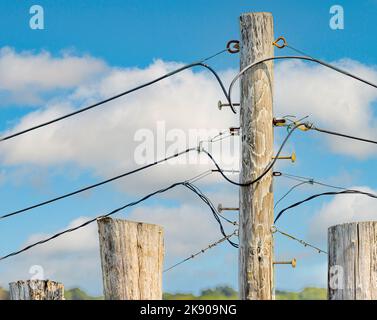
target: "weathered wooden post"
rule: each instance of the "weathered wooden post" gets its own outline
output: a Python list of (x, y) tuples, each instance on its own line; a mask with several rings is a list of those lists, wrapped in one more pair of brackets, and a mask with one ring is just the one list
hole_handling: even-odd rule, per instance
[(29, 280), (25, 281), (21, 281), (13, 282), (9, 284), (10, 292), (10, 300), (64, 300), (64, 285), (60, 283), (48, 280)]
[(163, 228), (155, 225), (108, 218), (98, 219), (99, 238), (105, 300), (158, 300), (162, 299), (162, 279), (164, 248)]
[[(240, 241), (239, 260), (239, 292), (241, 299), (272, 299), (273, 277), (273, 241), (271, 229), (273, 222), (273, 207), (272, 172), (270, 172), (256, 184), (246, 187), (240, 187), (240, 218), (239, 237)], [(243, 184), (258, 177), (270, 162), (273, 156), (273, 62), (266, 62), (246, 72), (241, 78), (240, 123), (242, 133), (241, 152), (242, 156), (240, 180)], [(273, 44), (274, 39), (273, 30), (273, 18), (271, 13), (246, 13), (241, 15), (240, 20), (241, 33), (240, 52), (240, 59), (241, 69), (254, 62), (274, 55)]]
[(328, 250), (329, 254), (328, 271), (328, 298), (331, 300), (366, 300), (377, 299), (377, 222), (357, 222), (353, 223), (349, 223), (333, 226), (328, 229)]

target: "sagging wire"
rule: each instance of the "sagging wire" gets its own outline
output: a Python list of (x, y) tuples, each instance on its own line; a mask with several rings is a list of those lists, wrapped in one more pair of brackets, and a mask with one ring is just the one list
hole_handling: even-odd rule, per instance
[(325, 192), (313, 195), (303, 200), (297, 202), (285, 208), (279, 212), (274, 221), (275, 224), (281, 217), (284, 213), (293, 208), (294, 208), (319, 197), (326, 196), (342, 195), (357, 194), (364, 195), (369, 197), (377, 199), (377, 195), (372, 193), (357, 190), (348, 189), (346, 190), (334, 192)]
[(196, 148), (190, 148), (180, 152), (179, 152), (171, 156), (155, 161), (152, 163), (124, 173), (102, 181), (73, 191), (42, 202), (11, 212), (0, 216), (0, 220), (8, 218), (34, 209), (64, 199), (75, 195), (109, 183), (136, 173), (152, 167), (159, 164), (188, 153), (196, 150)]
[[(195, 181), (196, 182), (205, 178), (213, 173), (213, 170), (207, 170), (196, 176), (186, 181), (189, 182), (193, 185)], [(216, 209), (215, 210), (216, 212), (219, 217), (225, 221), (233, 225), (238, 225), (238, 223), (229, 219), (224, 216)], [(211, 204), (212, 208), (216, 208), (215, 207), (212, 201), (207, 197), (209, 203)], [(200, 191), (202, 195), (204, 195), (199, 189), (197, 186), (196, 189)]]
[[(202, 67), (206, 69), (213, 74), (221, 88), (228, 102), (230, 102), (224, 85), (221, 79), (215, 70), (206, 64), (203, 63), (225, 52), (234, 53), (238, 52), (236, 47), (239, 46), (238, 41), (233, 40), (228, 42), (227, 48), (220, 51), (214, 54), (199, 61), (188, 64), (152, 80), (120, 93), (83, 108), (79, 109), (67, 114), (60, 116), (56, 118), (33, 126), (8, 135), (4, 136), (0, 138), (0, 142), (2, 142), (16, 137), (35, 130), (60, 121), (84, 112), (105, 104), (119, 98), (147, 87), (167, 78), (179, 73), (185, 70), (190, 69), (194, 67)], [(236, 112), (232, 104), (230, 107), (233, 113), (237, 113)]]
[[(213, 204), (208, 197), (206, 197), (198, 187), (190, 183), (184, 185), (186, 187), (195, 193), (210, 209), (215, 219), (218, 223), (222, 234), (225, 238), (226, 234), (222, 224), (220, 220), (220, 217), (217, 210)], [(238, 248), (238, 244), (231, 241), (232, 240), (227, 239), (230, 245), (231, 245), (236, 248)]]
[[(101, 186), (120, 179), (150, 168), (157, 165), (172, 159), (183, 155), (193, 151), (201, 151), (201, 143), (199, 143), (199, 146), (194, 148), (189, 148), (183, 151), (176, 153), (173, 155), (157, 160), (152, 163), (146, 165), (133, 170), (131, 170), (121, 174), (102, 181), (73, 191), (38, 203), (4, 214), (0, 216), (0, 220), (1, 220), (35, 209), (39, 207), (47, 205), (55, 202), (78, 194)], [(206, 176), (213, 172), (212, 170), (208, 170), (208, 174), (203, 172)], [(201, 179), (202, 174), (195, 178)], [(215, 140), (213, 138), (207, 141)], [(206, 150), (206, 154), (209, 155), (209, 154)]]
[(127, 204), (111, 211), (109, 213), (102, 215), (96, 217), (88, 220), (81, 224), (75, 227), (69, 228), (57, 233), (52, 236), (39, 241), (33, 243), (17, 251), (12, 252), (4, 256), (0, 257), (0, 262), (11, 257), (18, 255), (31, 249), (35, 247), (51, 241), (65, 234), (70, 233), (85, 227), (90, 224), (94, 223), (99, 219), (111, 216), (118, 212), (126, 209), (127, 208), (132, 207), (144, 201), (145, 201), (151, 197), (161, 193), (163, 193), (180, 185), (184, 185), (184, 182), (178, 182), (180, 183), (175, 183), (166, 188), (161, 189), (149, 194), (138, 200)]
[(218, 172), (222, 175), (224, 179), (232, 184), (237, 186), (246, 187), (251, 185), (254, 184), (259, 181), (272, 169), (283, 149), (285, 145), (295, 130), (303, 125), (304, 124), (300, 123), (298, 124), (297, 124), (290, 130), (280, 146), (276, 155), (272, 160), (266, 167), (264, 171), (259, 176), (252, 180), (247, 182), (241, 183), (236, 182), (227, 177), (216, 161), (211, 154), (207, 151), (203, 149), (202, 152), (206, 154), (209, 157), (216, 167)]
[(227, 94), (229, 101), (228, 101), (231, 108), (234, 109), (234, 105), (232, 101), (232, 91), (235, 84), (241, 76), (247, 72), (247, 71), (252, 69), (257, 66), (266, 62), (272, 61), (283, 60), (302, 60), (316, 63), (321, 65), (332, 70), (354, 79), (370, 86), (377, 88), (377, 84), (371, 82), (358, 76), (340, 68), (328, 63), (318, 59), (308, 56), (282, 56), (270, 57), (259, 60), (252, 63), (248, 65), (239, 72), (233, 79), (228, 89), (228, 93)]
[[(154, 196), (168, 191), (178, 186), (183, 186), (197, 194), (201, 200), (205, 202), (210, 208), (215, 218), (219, 225), (222, 235), (226, 236), (223, 226), (219, 218), (216, 213), (216, 209), (212, 208), (212, 207), (208, 199), (194, 186), (187, 180), (186, 181), (174, 183), (168, 187), (160, 189), (143, 197), (138, 200), (134, 201), (123, 206), (117, 208), (106, 214), (104, 214), (88, 220), (81, 224), (75, 227), (69, 228), (57, 233), (52, 236), (30, 244), (23, 248), (17, 251), (12, 252), (4, 256), (0, 257), (0, 262), (11, 257), (18, 255), (31, 249), (37, 246), (44, 244), (53, 240), (65, 234), (70, 233), (85, 227), (90, 224), (94, 223), (99, 219), (108, 217), (113, 215), (128, 208), (132, 207), (140, 203), (145, 201)], [(226, 240), (234, 247), (238, 248), (238, 244), (235, 243), (228, 239)]]

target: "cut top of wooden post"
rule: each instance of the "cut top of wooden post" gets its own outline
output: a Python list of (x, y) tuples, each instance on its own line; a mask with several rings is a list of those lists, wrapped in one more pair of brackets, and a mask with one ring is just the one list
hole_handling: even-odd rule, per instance
[(26, 281), (21, 281), (13, 282), (9, 284), (10, 292), (10, 300), (64, 300), (64, 288), (63, 284), (56, 282), (48, 280), (28, 280)]
[(162, 279), (164, 248), (163, 229), (161, 226), (151, 224), (108, 218), (98, 219), (101, 259), (105, 299), (112, 300), (158, 300), (162, 299)]
[(333, 226), (328, 229), (328, 246), (329, 258), (328, 287), (329, 299), (334, 300), (364, 300), (377, 299), (377, 221), (371, 222), (359, 222), (349, 223)]

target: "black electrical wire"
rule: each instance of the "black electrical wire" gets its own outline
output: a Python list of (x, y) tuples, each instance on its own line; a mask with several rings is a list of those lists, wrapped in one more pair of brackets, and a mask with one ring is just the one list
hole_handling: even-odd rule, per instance
[[(168, 187), (161, 189), (147, 195), (136, 201), (129, 203), (114, 210), (106, 214), (96, 217), (85, 222), (75, 227), (67, 229), (58, 233), (57, 233), (52, 236), (42, 240), (38, 241), (27, 246), (17, 251), (8, 254), (2, 257), (0, 257), (0, 261), (4, 260), (13, 256), (18, 255), (35, 247), (53, 240), (65, 234), (73, 232), (86, 226), (98, 220), (99, 219), (108, 217), (125, 209), (136, 205), (147, 200), (153, 196), (163, 193), (176, 187), (182, 185), (192, 191), (199, 196), (201, 200), (205, 202), (210, 208), (216, 220), (219, 224), (221, 232), (225, 237), (226, 235), (221, 222), (211, 207), (205, 199), (205, 195), (201, 195), (200, 191), (196, 190), (196, 187), (191, 184), (187, 181), (172, 184)], [(237, 247), (239, 246), (231, 241), (227, 241), (233, 246)]]
[(294, 131), (299, 127), (303, 125), (304, 124), (300, 123), (294, 126), (289, 132), (283, 141), (276, 155), (273, 160), (269, 163), (261, 175), (260, 175), (256, 178), (250, 181), (243, 183), (239, 183), (232, 180), (225, 175), (223, 171), (213, 157), (208, 151), (204, 150), (201, 150), (209, 157), (216, 167), (218, 172), (222, 175), (224, 179), (232, 184), (237, 186), (246, 187), (251, 185), (254, 184), (259, 181), (272, 169), (275, 164), (285, 145), (291, 136)]
[(337, 132), (319, 128), (313, 126), (313, 127), (309, 129), (317, 131), (319, 132), (337, 136), (346, 138), (360, 141), (375, 144), (377, 144), (377, 141), (363, 138), (352, 136), (350, 135)]
[(369, 197), (377, 199), (377, 195), (371, 193), (358, 190), (347, 189), (347, 190), (336, 192), (326, 192), (313, 195), (305, 199), (295, 203), (285, 208), (279, 212), (274, 221), (275, 224), (285, 212), (302, 204), (322, 196), (345, 195), (343, 194), (358, 194), (365, 195)]
[(192, 183), (190, 184), (197, 189), (204, 198), (205, 196), (206, 201), (208, 201), (208, 204), (212, 207), (216, 214), (217, 215), (225, 221), (233, 225), (237, 225), (237, 222), (235, 221), (233, 221), (227, 218), (221, 214), (219, 212), (216, 208), (212, 201), (211, 201), (209, 197), (206, 197), (202, 191), (197, 186)]
[(27, 246), (20, 250), (11, 253), (4, 256), (0, 258), (0, 261), (4, 260), (8, 258), (22, 253), (29, 250), (34, 247), (43, 244), (63, 235), (77, 230), (82, 228), (96, 221), (101, 218), (105, 218), (110, 216), (120, 211), (125, 209), (136, 205), (148, 199), (153, 196), (167, 191), (179, 185), (184, 185), (183, 181), (178, 183), (175, 183), (168, 187), (151, 193), (144, 197), (136, 201), (129, 203), (110, 212), (104, 215), (99, 216), (89, 220), (75, 227), (67, 229), (61, 232), (57, 233), (52, 236), (34, 243)]
[[(152, 163), (147, 165), (130, 171), (103, 181), (74, 191), (39, 203), (5, 214), (0, 216), (0, 220), (11, 217), (36, 208), (55, 202), (80, 193), (100, 186), (119, 179), (146, 169), (181, 155), (195, 150), (199, 151), (199, 148), (189, 148), (184, 151), (180, 152), (168, 157), (156, 161)], [(261, 175), (252, 181), (245, 183), (238, 183), (228, 178), (224, 173), (211, 154), (207, 150), (200, 150), (205, 153), (212, 161), (215, 165), (217, 169), (226, 180), (231, 183), (238, 186), (248, 186), (253, 184), (257, 182), (261, 179), (271, 170), (282, 150), (284, 146), (293, 132), (295, 130), (303, 124), (297, 124), (288, 134), (281, 145), (276, 156)]]
[[(197, 62), (192, 63), (172, 71), (151, 81), (147, 82), (128, 90), (101, 101), (80, 109), (48, 121), (39, 124), (6, 136), (0, 138), (0, 142), (8, 140), (32, 131), (46, 126), (57, 122), (81, 113), (97, 107), (104, 104), (149, 86), (183, 71), (187, 69), (199, 66), (203, 67), (210, 71), (214, 75), (220, 86), (228, 102), (230, 102), (224, 84), (215, 70), (203, 62), (212, 58), (218, 54), (215, 55)], [(231, 109), (235, 114), (236, 112), (233, 106), (231, 106)], [(223, 50), (218, 53), (219, 54), (227, 50)]]
[(332, 65), (317, 59), (311, 57), (299, 56), (280, 56), (267, 58), (256, 62), (244, 68), (233, 80), (227, 93), (225, 87), (217, 73), (209, 66), (203, 62), (227, 50), (223, 50), (218, 53), (210, 57), (194, 63), (189, 64), (168, 73), (160, 77), (131, 89), (96, 103), (48, 121), (28, 128), (1, 138), (0, 137), (0, 142), (8, 140), (40, 128), (54, 123), (94, 108), (131, 93), (151, 85), (162, 80), (187, 69), (192, 68), (197, 66), (201, 66), (209, 70), (214, 75), (220, 86), (228, 102), (233, 113), (236, 113), (234, 106), (231, 100), (231, 92), (235, 82), (237, 81), (240, 76), (248, 70), (258, 65), (272, 60), (293, 59), (297, 59), (315, 62), (333, 70), (355, 79), (371, 86), (377, 88), (377, 85), (373, 83)]
[(238, 183), (228, 178), (210, 153), (204, 149), (200, 150), (200, 148), (190, 148), (163, 159), (158, 160), (150, 164), (144, 166), (111, 178), (100, 182), (74, 191), (27, 207), (5, 214), (0, 216), (0, 220), (14, 216), (25, 212), (66, 198), (75, 195), (111, 182), (127, 176), (141, 171), (173, 158), (177, 157), (181, 155), (195, 150), (204, 152), (211, 160), (215, 165), (217, 169), (226, 180), (231, 183), (238, 186), (249, 186), (257, 182), (261, 179), (271, 170), (274, 165), (284, 146), (287, 142), (292, 133), (303, 124), (296, 124), (291, 130), (286, 137), (278, 150), (277, 154), (261, 175), (255, 179), (249, 182), (245, 183)]
[(237, 223), (236, 221), (232, 221), (221, 214), (218, 211), (213, 203), (209, 198), (210, 197), (206, 197), (202, 191), (197, 186), (192, 183), (194, 182), (190, 182), (191, 186), (195, 188), (205, 200), (206, 201), (208, 205), (210, 205), (213, 210), (217, 216), (230, 224), (235, 225), (237, 225)]
[(189, 148), (184, 151), (180, 152), (168, 157), (156, 161), (152, 163), (116, 176), (111, 178), (74, 191), (42, 202), (32, 205), (28, 207), (5, 214), (0, 216), (0, 220), (11, 217), (36, 208), (52, 203), (57, 201), (89, 190), (125, 177), (136, 173), (152, 167), (156, 165), (192, 151), (197, 149), (195, 148)]
[[(212, 212), (215, 219), (218, 223), (220, 227), (221, 234), (225, 237), (227, 236), (224, 229), (217, 211), (213, 204), (201, 191), (198, 187), (192, 184), (188, 183), (184, 185), (200, 197), (199, 198), (205, 203), (206, 203)], [(233, 247), (238, 248), (238, 244), (235, 243), (228, 238), (227, 239), (227, 240)]]
[(250, 64), (241, 70), (233, 79), (229, 87), (227, 95), (229, 99), (229, 103), (230, 107), (234, 109), (234, 104), (233, 106), (231, 95), (233, 87), (236, 81), (247, 71), (261, 64), (269, 61), (289, 59), (303, 60), (317, 63), (321, 65), (330, 69), (359, 81), (372, 87), (377, 88), (377, 84), (371, 82), (349, 72), (335, 66), (326, 62), (307, 56), (277, 56), (275, 57), (271, 57), (260, 60)]

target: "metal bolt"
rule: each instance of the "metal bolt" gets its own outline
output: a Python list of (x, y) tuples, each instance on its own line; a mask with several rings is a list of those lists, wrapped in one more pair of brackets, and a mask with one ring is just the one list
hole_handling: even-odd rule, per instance
[[(279, 160), (291, 160), (293, 164), (296, 160), (296, 155), (294, 151), (291, 156), (281, 156), (277, 157), (278, 161)], [(272, 157), (272, 159), (276, 159), (276, 158), (276, 157)]]
[[(228, 103), (222, 103), (220, 99), (218, 102), (218, 107), (220, 111), (223, 107), (230, 107), (230, 104)], [(240, 106), (240, 103), (233, 103), (233, 106)]]
[[(220, 170), (224, 173), (229, 173), (236, 174), (241, 172), (239, 170), (231, 169), (232, 170), (226, 169), (225, 169)], [(219, 172), (221, 171), (217, 169), (213, 169), (212, 172)]]
[(239, 211), (239, 208), (233, 207), (234, 208), (230, 207), (222, 207), (222, 204), (220, 203), (217, 208), (218, 210), (218, 212), (227, 211)]
[(293, 269), (294, 268), (297, 266), (297, 261), (295, 258), (290, 261), (278, 261), (272, 263), (275, 265), (277, 264), (282, 265), (291, 265)]

